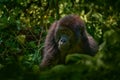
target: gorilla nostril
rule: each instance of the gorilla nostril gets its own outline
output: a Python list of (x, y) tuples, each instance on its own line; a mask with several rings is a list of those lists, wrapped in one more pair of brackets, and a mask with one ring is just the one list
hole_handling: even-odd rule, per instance
[(65, 39), (61, 39), (61, 42), (65, 43), (67, 41)]

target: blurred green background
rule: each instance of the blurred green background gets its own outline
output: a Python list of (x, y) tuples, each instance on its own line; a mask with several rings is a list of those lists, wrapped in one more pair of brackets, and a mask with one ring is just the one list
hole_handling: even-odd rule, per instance
[[(117, 1), (111, 0), (0, 0), (0, 80), (120, 80), (120, 24), (120, 7), (119, 9), (120, 0), (115, 0)], [(39, 66), (38, 66), (41, 61), (42, 47), (43, 49), (45, 37), (49, 28), (49, 27), (54, 21), (69, 14), (76, 14), (78, 15), (85, 21), (88, 32), (93, 36), (98, 43), (99, 45), (99, 50), (96, 56), (92, 57), (82, 54), (68, 55), (66, 59), (67, 65), (58, 65), (49, 70), (43, 71), (39, 70)]]

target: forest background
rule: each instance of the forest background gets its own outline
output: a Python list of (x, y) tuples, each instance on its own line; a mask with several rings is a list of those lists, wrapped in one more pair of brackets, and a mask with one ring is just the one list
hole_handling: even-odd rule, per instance
[[(120, 0), (115, 0), (117, 1), (111, 0), (0, 0), (0, 79), (3, 80), (120, 80), (120, 46), (120, 12), (119, 3), (120, 5)], [(45, 38), (48, 30), (50, 26), (54, 21), (59, 19), (65, 16), (69, 14), (76, 14), (78, 15), (85, 21), (87, 30), (95, 39), (98, 42), (99, 46), (99, 50), (97, 54), (93, 57), (87, 56), (83, 54), (79, 55), (68, 55), (66, 61), (69, 62), (73, 62), (71, 66), (71, 64), (65, 65), (58, 65), (49, 70), (43, 71), (42, 72), (39, 68), (39, 64), (41, 61), (41, 56)]]

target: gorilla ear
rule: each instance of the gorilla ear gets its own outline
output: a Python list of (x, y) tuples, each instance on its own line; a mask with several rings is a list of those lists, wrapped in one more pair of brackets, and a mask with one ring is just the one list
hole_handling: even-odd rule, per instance
[(86, 26), (84, 25), (80, 25), (79, 28), (81, 36), (82, 35), (86, 34)]
[(84, 24), (80, 25), (80, 27), (81, 31), (85, 31), (86, 29), (86, 28), (85, 24)]

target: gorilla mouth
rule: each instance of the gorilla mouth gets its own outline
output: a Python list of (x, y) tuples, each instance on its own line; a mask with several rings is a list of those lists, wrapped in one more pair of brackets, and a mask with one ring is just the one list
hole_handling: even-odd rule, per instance
[(69, 50), (70, 48), (70, 44), (68, 44), (64, 43), (60, 45), (59, 44), (58, 49), (63, 52), (64, 51), (65, 52)]

